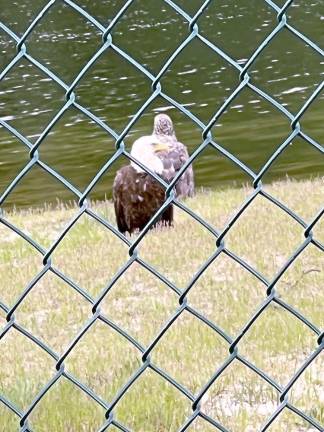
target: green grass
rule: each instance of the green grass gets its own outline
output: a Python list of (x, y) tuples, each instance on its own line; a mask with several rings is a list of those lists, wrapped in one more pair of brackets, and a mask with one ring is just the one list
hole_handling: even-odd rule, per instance
[[(225, 236), (226, 247), (245, 260), (269, 280), (273, 278), (292, 253), (304, 240), (303, 229), (286, 214), (264, 198), (258, 196)], [(234, 338), (266, 297), (264, 285), (225, 254), (221, 254), (199, 279), (188, 295), (188, 303)], [(100, 305), (101, 311), (143, 345), (147, 347), (178, 307), (178, 295), (135, 262), (110, 290)], [(239, 343), (239, 353), (284, 386), (318, 344), (316, 334), (280, 306), (270, 305)], [(151, 360), (194, 394), (198, 394), (202, 387), (228, 356), (228, 344), (206, 325), (185, 310), (158, 343), (151, 354)], [(61, 355), (92, 315), (90, 303), (49, 271), (34, 287), (15, 312), (16, 321)], [(129, 256), (127, 247), (110, 232), (88, 216), (82, 216), (54, 252), (51, 263), (96, 298)], [(65, 369), (109, 403), (141, 364), (141, 353), (125, 339), (101, 321), (96, 321), (65, 360)], [(268, 383), (235, 359), (209, 390), (202, 402), (202, 410), (231, 431), (257, 432), (278, 404), (278, 394)], [(209, 232), (183, 212), (176, 209), (174, 228), (160, 228), (150, 231), (139, 246), (139, 255), (182, 289), (186, 287), (196, 271), (215, 250), (215, 240)], [(119, 402), (115, 410), (115, 417), (134, 432), (176, 432), (192, 412), (190, 401), (153, 371), (147, 369)], [(0, 342), (0, 392), (22, 410), (26, 409), (40, 390), (55, 375), (55, 361), (15, 329), (11, 328)], [(103, 424), (105, 411), (65, 378), (61, 378), (44, 397), (29, 417), (34, 432), (63, 432), (96, 431)], [(323, 327), (323, 286), (324, 278), (323, 253), (313, 245), (309, 245), (278, 282), (276, 289), (281, 299), (293, 306), (319, 328)], [(0, 223), (0, 300), (10, 308), (28, 283), (43, 267), (41, 254)], [(76, 207), (62, 205), (26, 211), (10, 211), (5, 217), (46, 248), (50, 246), (77, 211)], [(311, 221), (324, 203), (324, 180), (319, 178), (301, 182), (288, 180), (265, 187), (267, 191), (286, 204), (307, 222)], [(222, 230), (236, 210), (252, 191), (246, 188), (199, 192), (195, 197), (186, 201), (186, 205), (203, 217), (218, 230)], [(320, 422), (324, 422), (323, 371), (320, 355), (303, 374), (289, 393), (290, 400), (299, 408)], [(299, 432), (316, 430), (290, 411), (284, 410), (270, 428), (271, 432)], [(18, 430), (19, 419), (0, 403), (0, 431), (10, 432)], [(91, 203), (94, 210), (114, 223), (113, 208), (111, 202)], [(188, 431), (210, 432), (216, 429), (201, 419), (196, 419)], [(315, 238), (324, 243), (324, 223), (320, 220), (313, 230)], [(0, 308), (0, 326), (6, 325), (5, 314)], [(113, 426), (109, 431), (118, 432)]]

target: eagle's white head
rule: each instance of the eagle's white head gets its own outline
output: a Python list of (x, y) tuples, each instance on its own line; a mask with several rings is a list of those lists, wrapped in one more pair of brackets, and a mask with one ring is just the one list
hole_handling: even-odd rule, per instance
[[(158, 174), (162, 174), (163, 168), (163, 163), (158, 154), (159, 151), (164, 151), (170, 149), (166, 143), (160, 142), (152, 136), (144, 136), (135, 141), (132, 147), (131, 151), (131, 155), (152, 171)], [(137, 172), (145, 172), (140, 166), (135, 163), (136, 162), (131, 161), (131, 164)]]

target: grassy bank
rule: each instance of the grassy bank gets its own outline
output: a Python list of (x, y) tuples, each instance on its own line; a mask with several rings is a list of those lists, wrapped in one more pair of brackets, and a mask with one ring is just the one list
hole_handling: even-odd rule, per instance
[[(225, 247), (245, 260), (268, 280), (272, 280), (293, 252), (304, 241), (303, 228), (285, 213), (259, 195), (225, 236)], [(234, 338), (266, 297), (266, 286), (227, 255), (221, 254), (198, 280), (187, 297), (190, 305)], [(178, 307), (178, 295), (137, 263), (133, 263), (101, 302), (101, 312), (131, 335), (146, 348)], [(278, 305), (270, 305), (239, 343), (239, 353), (266, 373), (283, 387), (317, 346), (317, 336), (291, 314)], [(228, 356), (228, 343), (201, 321), (185, 310), (155, 347), (151, 355), (151, 361), (196, 395), (212, 375)], [(52, 264), (91, 295), (95, 299), (129, 257), (127, 247), (108, 230), (85, 214), (63, 240), (53, 254)], [(15, 312), (16, 322), (61, 355), (91, 316), (91, 304), (50, 271), (34, 287)], [(65, 369), (109, 403), (120, 388), (141, 365), (141, 352), (110, 327), (97, 320), (65, 360)], [(279, 404), (277, 391), (239, 361), (234, 360), (221, 376), (210, 388), (203, 401), (203, 411), (231, 431), (256, 432)], [(139, 246), (140, 257), (155, 267), (179, 288), (184, 289), (200, 266), (215, 250), (215, 238), (204, 228), (177, 208), (174, 228), (151, 230)], [(147, 369), (118, 404), (114, 412), (117, 419), (134, 432), (158, 432), (177, 431), (192, 412), (189, 400), (152, 370)], [(11, 328), (0, 342), (0, 392), (22, 410), (26, 409), (40, 390), (55, 375), (55, 361), (15, 329)], [(104, 421), (105, 411), (65, 378), (60, 379), (37, 406), (29, 418), (34, 432), (63, 432), (97, 431)], [(324, 258), (319, 249), (310, 243), (278, 282), (276, 289), (282, 300), (294, 307), (319, 328), (323, 328), (323, 306)], [(0, 223), (0, 301), (10, 308), (32, 278), (43, 268), (41, 255), (4, 225)], [(78, 210), (72, 206), (59, 205), (28, 211), (15, 211), (5, 214), (6, 218), (47, 249)], [(324, 179), (300, 182), (287, 181), (267, 186), (266, 190), (287, 205), (307, 222), (311, 221), (324, 203)], [(221, 230), (251, 191), (247, 188), (199, 192), (196, 197), (186, 201), (186, 205), (203, 217), (217, 230)], [(289, 393), (289, 398), (298, 408), (318, 421), (324, 423), (323, 372), (320, 355), (303, 374)], [(284, 410), (269, 430), (273, 432), (299, 432), (317, 430), (288, 410)], [(0, 431), (17, 431), (19, 419), (0, 403)], [(92, 208), (106, 219), (115, 222), (111, 202), (93, 203)], [(203, 420), (196, 419), (188, 431), (212, 432), (216, 429)], [(324, 243), (324, 220), (314, 227), (314, 238)], [(5, 327), (5, 313), (0, 307), (0, 326)]]

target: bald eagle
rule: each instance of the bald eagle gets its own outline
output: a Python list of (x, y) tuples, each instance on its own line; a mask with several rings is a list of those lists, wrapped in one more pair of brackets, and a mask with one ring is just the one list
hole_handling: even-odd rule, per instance
[[(117, 171), (113, 187), (113, 198), (117, 225), (120, 232), (125, 233), (143, 229), (165, 201), (165, 190), (157, 180), (132, 161), (129, 165), (123, 167)], [(169, 184), (187, 160), (189, 156), (185, 145), (177, 141), (171, 118), (165, 114), (160, 114), (155, 116), (152, 135), (142, 137), (135, 141), (132, 147), (131, 155), (167, 182)], [(190, 165), (179, 179), (175, 186), (176, 195), (178, 198), (192, 196), (194, 192), (194, 183), (192, 166)], [(156, 223), (172, 225), (173, 219), (173, 208), (171, 204), (163, 213)]]

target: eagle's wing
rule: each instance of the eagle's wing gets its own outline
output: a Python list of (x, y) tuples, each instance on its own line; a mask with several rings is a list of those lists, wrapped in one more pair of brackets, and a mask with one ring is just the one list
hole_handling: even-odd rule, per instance
[[(158, 154), (163, 163), (164, 168), (162, 173), (162, 177), (168, 182), (171, 182), (172, 180), (181, 168), (186, 162), (189, 157), (187, 149), (185, 145), (175, 140), (173, 143), (169, 145), (170, 150), (159, 152)], [(176, 185), (176, 192), (178, 197), (182, 197), (193, 196), (194, 192), (194, 178), (192, 166), (191, 164), (182, 175), (178, 181)]]

